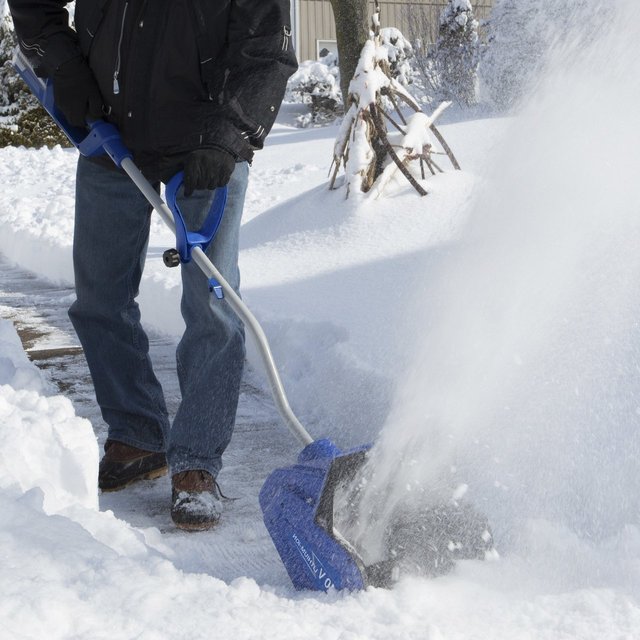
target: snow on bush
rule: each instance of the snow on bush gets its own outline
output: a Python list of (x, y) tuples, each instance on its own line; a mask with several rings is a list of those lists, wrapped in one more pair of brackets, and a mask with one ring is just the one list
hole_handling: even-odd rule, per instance
[(433, 58), (433, 64), (439, 88), (443, 99), (455, 101), (462, 105), (470, 106), (476, 102), (477, 67), (479, 59), (478, 22), (474, 17), (472, 5), (470, 0), (450, 0), (441, 15), (438, 40)]
[(15, 86), (16, 79), (16, 75), (11, 65), (11, 60), (13, 55), (13, 51), (17, 43), (10, 16), (3, 17), (0, 11), (0, 123), (7, 122), (8, 115), (15, 115), (18, 109), (17, 100), (17, 94)]
[(321, 124), (334, 119), (342, 104), (338, 63), (337, 58), (334, 54), (329, 53), (318, 61), (307, 61), (300, 63), (299, 67), (295, 74), (289, 79), (285, 97), (285, 101), (309, 105), (310, 112), (298, 117), (298, 125), (303, 126), (308, 126), (312, 124)]
[(13, 146), (23, 146), (39, 148), (44, 146), (51, 148), (56, 145), (67, 147), (72, 145), (53, 121), (49, 118), (13, 68), (12, 61), (17, 41), (10, 15), (3, 16), (0, 6), (0, 147)]
[(390, 67), (391, 77), (398, 81), (401, 85), (406, 86), (412, 83), (414, 74), (411, 62), (414, 56), (413, 48), (410, 42), (407, 40), (399, 29), (392, 27), (380, 28), (380, 36), (383, 48), (386, 49), (386, 57), (389, 62)]

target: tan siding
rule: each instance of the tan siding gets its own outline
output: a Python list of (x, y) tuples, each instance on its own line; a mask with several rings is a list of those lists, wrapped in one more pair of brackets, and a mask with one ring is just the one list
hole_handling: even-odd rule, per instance
[[(317, 40), (335, 40), (335, 28), (332, 8), (329, 0), (299, 0), (299, 12), (300, 32), (299, 36), (300, 56), (301, 60), (315, 59), (317, 54), (316, 47)], [(428, 27), (430, 42), (435, 42), (437, 37), (439, 18), (443, 8), (449, 0), (416, 0), (410, 1), (394, 0), (380, 1), (381, 11), (381, 26), (386, 27), (398, 27), (406, 37), (411, 37), (408, 16), (411, 11), (412, 23), (416, 23), (416, 12), (425, 19)], [(472, 1), (475, 15), (480, 21), (487, 18), (493, 4), (493, 0), (485, 0), (477, 2)], [(371, 14), (374, 8), (374, 2), (371, 2)]]
[(300, 52), (302, 60), (311, 59), (315, 59), (317, 54), (316, 47), (316, 43), (318, 39), (327, 40), (336, 40), (333, 11), (329, 0), (301, 0), (300, 5)]

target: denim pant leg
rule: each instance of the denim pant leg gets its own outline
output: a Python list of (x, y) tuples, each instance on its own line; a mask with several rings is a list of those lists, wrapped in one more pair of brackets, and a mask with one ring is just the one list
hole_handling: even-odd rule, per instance
[(148, 352), (148, 339), (140, 323), (139, 307), (135, 301), (143, 269), (149, 233), (150, 207), (133, 182), (123, 173), (105, 168), (80, 156), (77, 169), (76, 212), (73, 250), (76, 298), (68, 313), (83, 347), (92, 377), (98, 403), (109, 429), (108, 438), (151, 451), (165, 451), (169, 425), (162, 389), (153, 371)]
[[(209, 291), (207, 278), (194, 262), (182, 265), (183, 294), (181, 308), (186, 328), (177, 350), (177, 368), (182, 396), (182, 400), (170, 431), (168, 459), (172, 474), (194, 469), (204, 469), (216, 477), (222, 465), (221, 457), (232, 436), (245, 354), (243, 325), (225, 300), (219, 300)], [(237, 164), (228, 186), (228, 197), (222, 221), (214, 240), (206, 254), (223, 276), (235, 290), (239, 291), (238, 246), (239, 231), (248, 177), (248, 164), (244, 162)], [(199, 230), (213, 194), (207, 191), (196, 191), (190, 198), (177, 198), (189, 230)]]

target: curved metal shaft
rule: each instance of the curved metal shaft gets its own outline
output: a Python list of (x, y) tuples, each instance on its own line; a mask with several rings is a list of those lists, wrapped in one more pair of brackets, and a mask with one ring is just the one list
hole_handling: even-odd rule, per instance
[[(246, 329), (255, 341), (267, 374), (275, 404), (282, 418), (292, 433), (305, 446), (313, 442), (313, 439), (295, 415), (290, 406), (282, 383), (266, 336), (259, 322), (235, 291), (222, 276), (200, 247), (194, 247), (191, 255), (193, 260), (208, 278), (214, 278), (222, 287), (226, 300), (244, 324)], [(135, 165), (131, 159), (126, 158), (121, 163), (122, 167), (170, 229), (175, 234), (175, 225), (172, 212), (160, 196)]]

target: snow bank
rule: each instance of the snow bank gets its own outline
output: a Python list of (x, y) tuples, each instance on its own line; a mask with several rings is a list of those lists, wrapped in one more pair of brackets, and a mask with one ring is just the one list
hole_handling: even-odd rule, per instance
[(71, 250), (73, 235), (73, 208), (75, 184), (75, 167), (76, 151), (57, 147), (50, 152), (47, 148), (29, 152), (22, 148), (2, 148), (2, 162), (0, 166), (0, 176), (3, 186), (0, 196), (0, 239), (0, 249), (7, 259), (54, 282), (73, 283)]
[(36, 487), (41, 496), (46, 513), (56, 513), (71, 505), (81, 505), (88, 508), (97, 508), (98, 501), (96, 484), (98, 455), (95, 437), (90, 422), (76, 417), (70, 400), (60, 396), (46, 396), (47, 385), (40, 376), (39, 372), (28, 360), (17, 335), (8, 321), (0, 321), (0, 437), (0, 488), (25, 492)]

